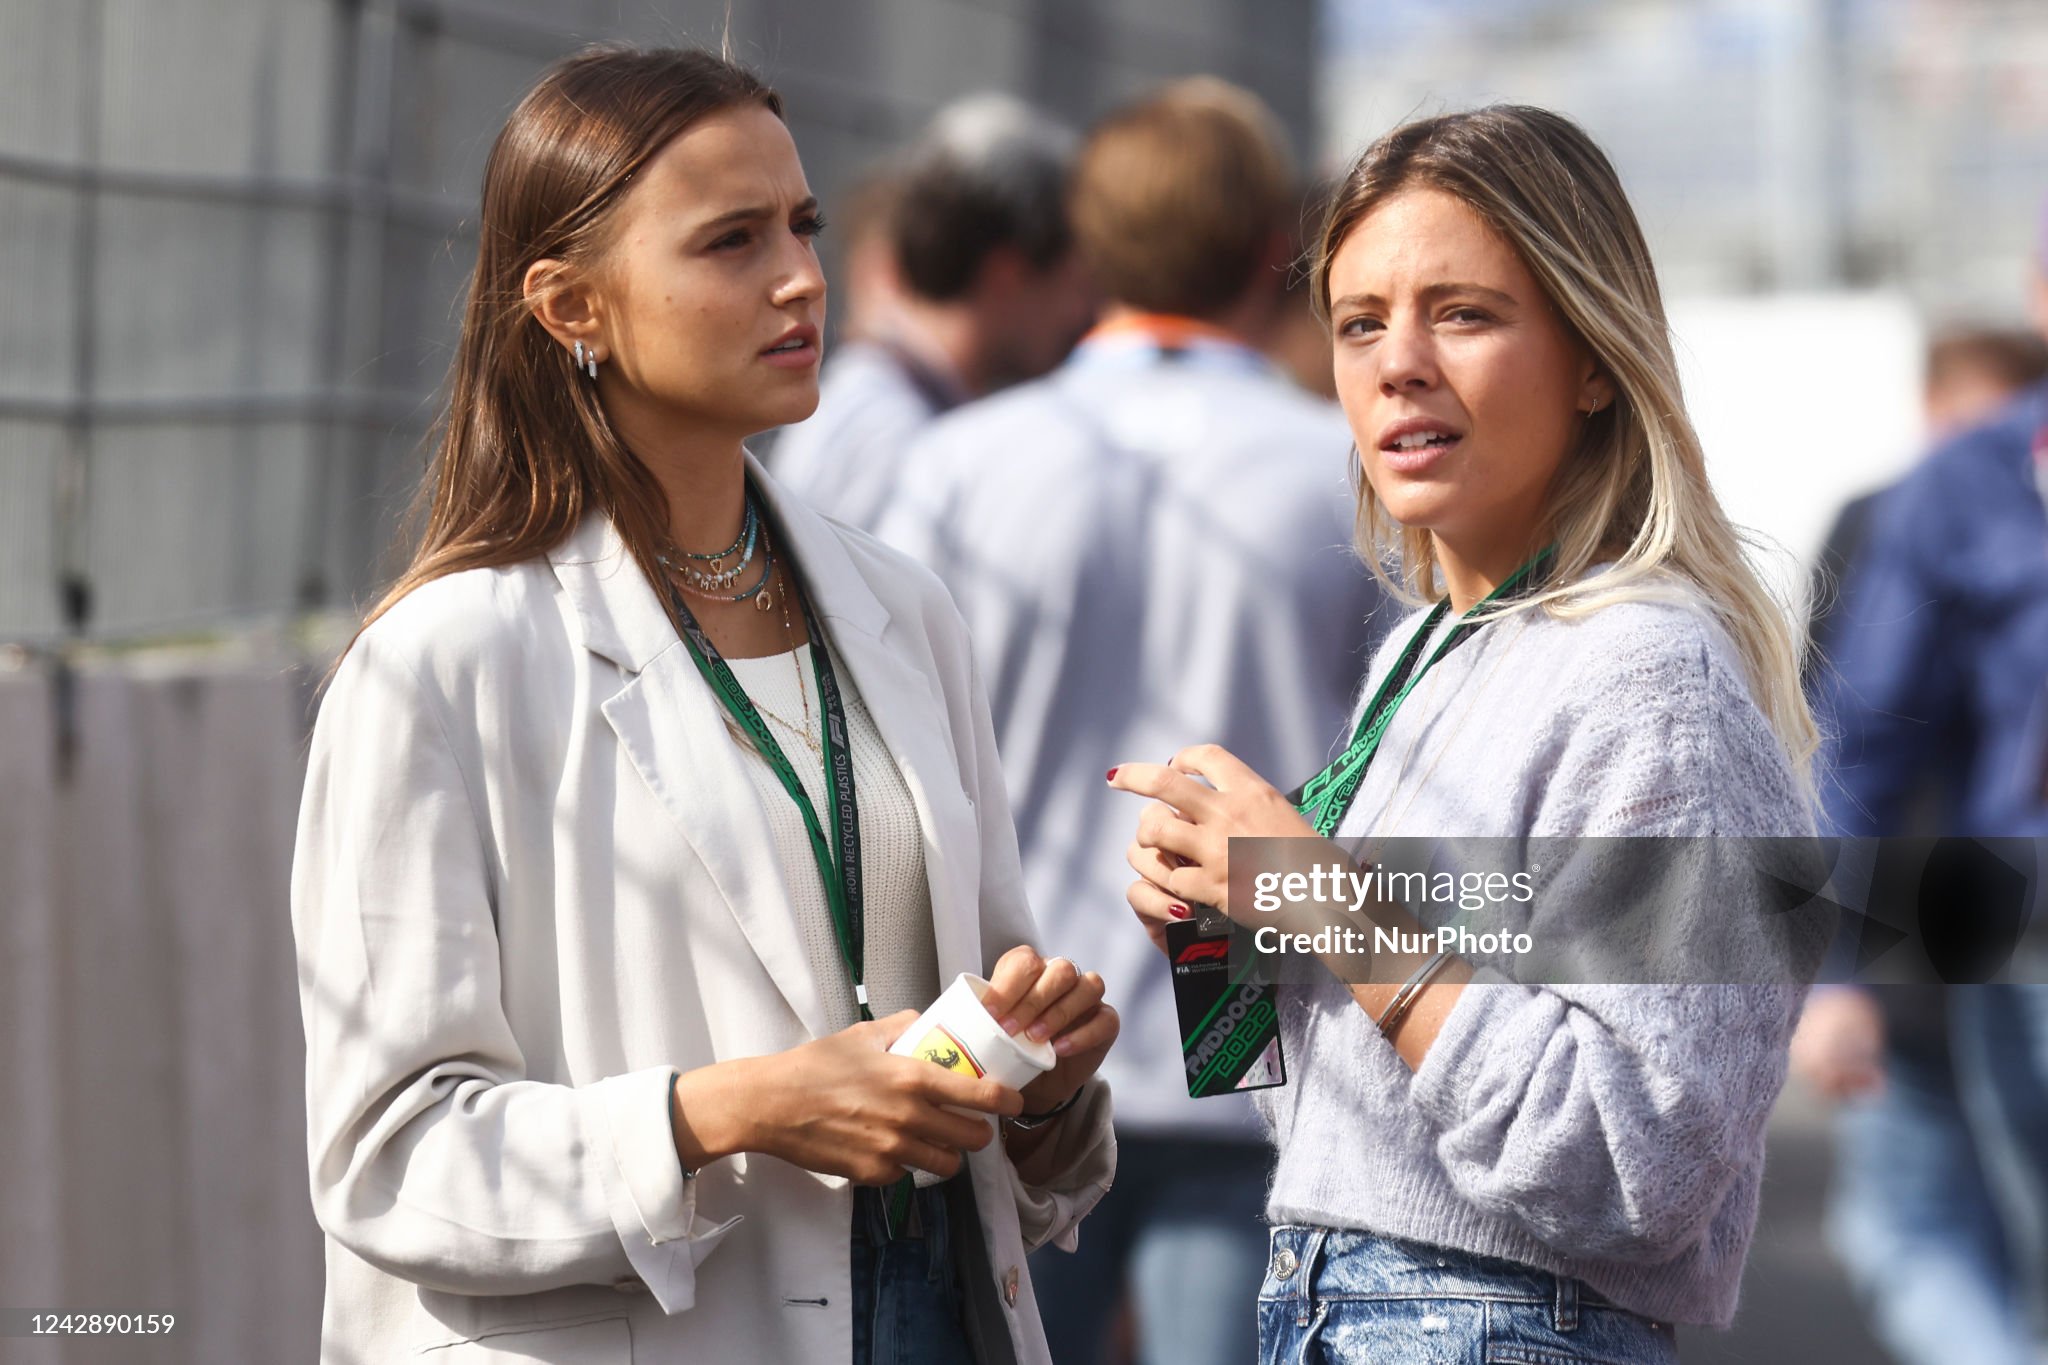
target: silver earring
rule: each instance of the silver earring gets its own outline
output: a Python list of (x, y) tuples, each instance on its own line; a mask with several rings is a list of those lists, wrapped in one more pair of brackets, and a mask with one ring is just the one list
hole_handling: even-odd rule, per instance
[(588, 346), (581, 340), (574, 343), (573, 353), (576, 368), (586, 373), (588, 377), (594, 380), (597, 374), (597, 359), (594, 346)]

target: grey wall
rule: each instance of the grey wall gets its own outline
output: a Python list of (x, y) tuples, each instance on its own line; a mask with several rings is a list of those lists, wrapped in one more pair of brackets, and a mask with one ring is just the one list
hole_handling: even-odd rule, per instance
[[(250, 617), (362, 602), (385, 572), (394, 516), (417, 480), (472, 249), (473, 209), (486, 150), (509, 108), (547, 62), (593, 38), (717, 44), (726, 36), (726, 0), (0, 0), (0, 267), (12, 305), (0, 312), (0, 641), (229, 628)], [(812, 181), (827, 198), (864, 164), (913, 133), (938, 104), (973, 89), (999, 88), (1039, 99), (1077, 124), (1159, 79), (1201, 69), (1241, 80), (1272, 101), (1306, 150), (1312, 140), (1314, 0), (732, 0), (732, 46), (783, 90)]]
[(58, 685), (44, 668), (0, 668), (0, 999), (0, 1306), (13, 1311), (175, 1313), (178, 1322), (167, 1337), (0, 1339), (5, 1365), (137, 1361), (166, 1365), (307, 1361), (316, 1358), (322, 1280), (319, 1233), (310, 1214), (303, 1123), (303, 1055), (286, 899), (309, 673), (282, 661), (185, 662), (164, 666), (92, 666), (71, 679), (78, 742), (64, 763), (50, 738)]

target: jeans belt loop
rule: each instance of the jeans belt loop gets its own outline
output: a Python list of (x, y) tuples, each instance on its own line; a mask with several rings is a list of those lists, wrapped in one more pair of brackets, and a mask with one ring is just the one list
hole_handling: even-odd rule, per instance
[(1555, 1297), (1553, 1307), (1553, 1329), (1561, 1333), (1576, 1332), (1579, 1324), (1579, 1283), (1575, 1278), (1565, 1275), (1556, 1275), (1555, 1279)]
[(1314, 1316), (1315, 1306), (1314, 1284), (1324, 1240), (1329, 1230), (1316, 1226), (1309, 1233), (1302, 1245), (1296, 1276), (1295, 1294), (1297, 1299), (1297, 1327), (1307, 1327)]

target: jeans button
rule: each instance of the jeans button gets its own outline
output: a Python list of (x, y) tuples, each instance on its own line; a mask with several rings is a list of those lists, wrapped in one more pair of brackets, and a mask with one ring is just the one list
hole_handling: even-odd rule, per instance
[(1298, 1268), (1298, 1258), (1290, 1249), (1282, 1248), (1275, 1253), (1270, 1271), (1276, 1280), (1284, 1281), (1290, 1278)]

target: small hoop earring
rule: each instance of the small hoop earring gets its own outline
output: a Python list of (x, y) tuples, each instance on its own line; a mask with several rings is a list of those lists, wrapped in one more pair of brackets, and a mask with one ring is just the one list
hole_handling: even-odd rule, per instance
[(581, 340), (574, 343), (574, 359), (576, 368), (586, 373), (589, 378), (593, 380), (597, 377), (597, 366), (598, 362), (594, 346), (588, 346)]

